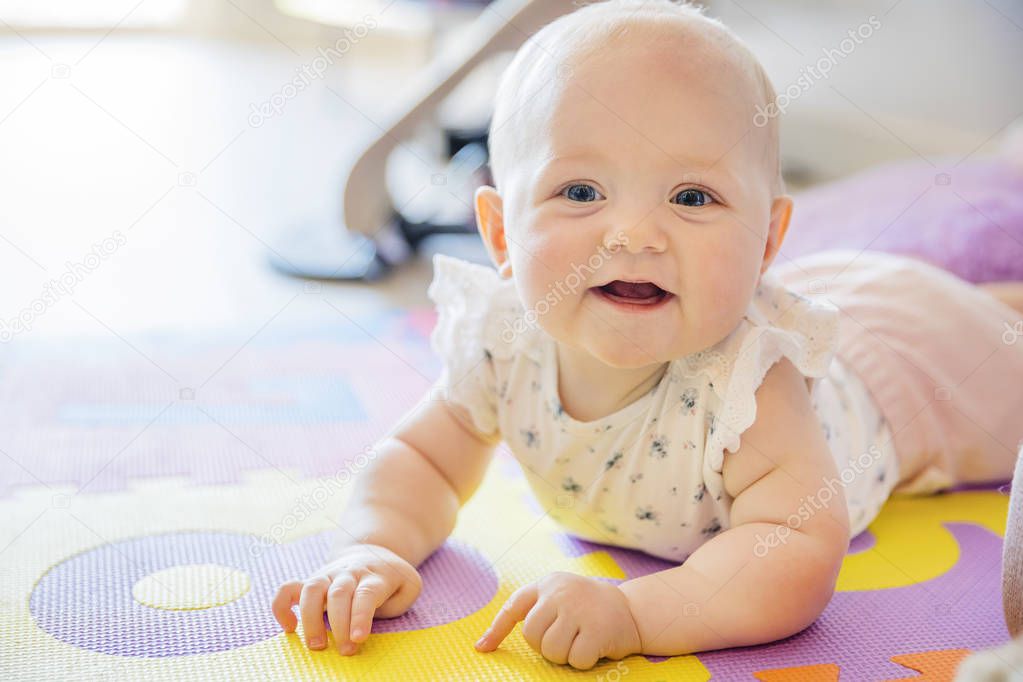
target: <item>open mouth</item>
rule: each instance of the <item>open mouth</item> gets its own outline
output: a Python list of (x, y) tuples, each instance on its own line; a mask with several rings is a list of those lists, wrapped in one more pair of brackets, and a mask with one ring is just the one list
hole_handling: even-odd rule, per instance
[(601, 286), (593, 288), (594, 293), (614, 303), (642, 306), (655, 306), (665, 301), (673, 295), (652, 282), (629, 282), (621, 280), (615, 280)]

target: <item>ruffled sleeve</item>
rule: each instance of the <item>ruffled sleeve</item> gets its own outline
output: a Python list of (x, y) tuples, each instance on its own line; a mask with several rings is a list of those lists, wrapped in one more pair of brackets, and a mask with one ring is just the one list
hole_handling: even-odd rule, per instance
[(730, 370), (723, 384), (716, 387), (714, 405), (707, 415), (707, 434), (705, 444), (704, 470), (706, 478), (719, 480), (725, 451), (736, 452), (740, 445), (740, 435), (754, 423), (757, 410), (755, 394), (769, 369), (783, 357), (787, 357), (802, 374), (809, 379), (809, 389), (813, 391), (819, 379), (826, 374), (834, 356), (838, 340), (839, 310), (823, 298), (813, 299), (800, 295), (781, 284), (771, 270), (763, 274), (741, 325), (728, 339), (721, 350), (727, 359)]
[(516, 320), (522, 319), (522, 309), (511, 281), (502, 279), (494, 269), (437, 253), (433, 259), (434, 277), (426, 293), (435, 304), (438, 315), (436, 325), (431, 335), (431, 347), (444, 364), (440, 382), (445, 399), (465, 409), (477, 433), (489, 440), (499, 439), (498, 406), (499, 363), (514, 356), (517, 347), (523, 343), (524, 335), (517, 333)]

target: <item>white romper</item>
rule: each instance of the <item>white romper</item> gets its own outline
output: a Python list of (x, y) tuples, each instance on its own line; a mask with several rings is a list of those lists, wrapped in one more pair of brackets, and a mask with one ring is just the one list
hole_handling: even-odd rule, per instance
[[(769, 368), (785, 355), (807, 379), (813, 404), (837, 464), (839, 478), (821, 482), (821, 490), (792, 513), (808, 518), (842, 486), (848, 500), (852, 535), (858, 534), (874, 519), (899, 477), (889, 429), (862, 382), (834, 357), (839, 312), (831, 303), (802, 296), (781, 285), (770, 270), (764, 273), (743, 319), (734, 331), (712, 347), (672, 361), (660, 382), (642, 397), (611, 415), (589, 422), (577, 421), (563, 410), (558, 395), (556, 341), (527, 316), (512, 281), (501, 278), (493, 269), (440, 254), (434, 256), (434, 278), (427, 293), (437, 306), (438, 318), (430, 343), (444, 364), (441, 380), (447, 399), (466, 408), (478, 433), (493, 440), (504, 440), (520, 464), (538, 502), (568, 531), (586, 540), (636, 549), (680, 563), (707, 540), (730, 527), (731, 498), (724, 489), (721, 471), (724, 451), (738, 451), (741, 433), (755, 421), (755, 392)], [(790, 516), (793, 527), (802, 521)]]

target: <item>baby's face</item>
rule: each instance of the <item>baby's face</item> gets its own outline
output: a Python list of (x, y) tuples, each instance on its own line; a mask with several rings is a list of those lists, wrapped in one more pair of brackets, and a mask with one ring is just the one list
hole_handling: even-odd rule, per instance
[[(499, 201), (510, 269), (523, 304), (540, 325), (559, 342), (588, 353), (611, 366), (634, 368), (664, 362), (712, 346), (733, 330), (742, 318), (763, 270), (768, 266), (786, 226), (790, 204), (788, 196), (773, 200), (764, 131), (752, 124), (756, 101), (752, 80), (713, 51), (683, 64), (669, 46), (653, 43), (631, 50), (591, 54), (574, 65), (568, 84), (555, 97), (549, 117), (519, 139), (528, 146), (527, 159), (515, 164)], [(493, 247), (493, 231), (480, 227)]]

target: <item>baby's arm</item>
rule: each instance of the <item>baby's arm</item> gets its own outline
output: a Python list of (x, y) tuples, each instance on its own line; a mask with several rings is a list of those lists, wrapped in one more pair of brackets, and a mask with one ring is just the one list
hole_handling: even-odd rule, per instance
[[(756, 394), (757, 420), (742, 434), (740, 450), (725, 454), (722, 472), (726, 491), (733, 497), (730, 528), (698, 548), (683, 565), (621, 583), (641, 639), (642, 654), (673, 655), (769, 642), (794, 634), (811, 624), (823, 612), (832, 595), (849, 540), (848, 512), (840, 484), (828, 504), (819, 510), (807, 499), (819, 496), (828, 479), (837, 477), (836, 467), (812, 407), (804, 378), (785, 357), (769, 370)], [(810, 511), (805, 520), (799, 513), (800, 504)], [(792, 529), (785, 524), (792, 514)], [(769, 545), (771, 535), (778, 541)]]
[(286, 631), (293, 632), (298, 623), (291, 609), (298, 602), (307, 645), (317, 649), (326, 646), (326, 630), (322, 619), (327, 611), (337, 648), (344, 654), (354, 653), (358, 645), (368, 637), (374, 614), (389, 618), (404, 612), (418, 596), (422, 581), (414, 568), (438, 548), (453, 530), (459, 508), (474, 493), (484, 475), (497, 440), (484, 439), (468, 426), (469, 418), (458, 406), (444, 401), (424, 398), (402, 421), (392, 434), (375, 446), (376, 455), (361, 475), (343, 514), (333, 551), (326, 564), (312, 577), (283, 584), (274, 599), (273, 612)]
[(394, 434), (378, 443), (375, 449), (377, 455), (362, 475), (340, 521), (341, 527), (335, 547), (341, 549), (354, 543), (367, 543), (387, 547), (412, 564), (417, 566), (442, 544), (454, 528), (458, 510), (473, 494), (483, 478), (497, 441), (484, 440), (467, 426), (468, 416), (463, 412), (461, 419), (454, 413), (464, 409), (455, 404), (426, 397), (403, 421)]

